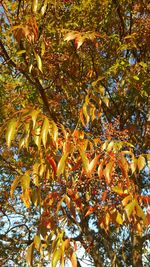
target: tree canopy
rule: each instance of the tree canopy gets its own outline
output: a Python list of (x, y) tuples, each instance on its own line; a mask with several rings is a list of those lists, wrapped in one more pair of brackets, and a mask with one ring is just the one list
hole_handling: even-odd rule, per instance
[[(0, 189), (1, 193), (0, 202), (1, 225), (0, 238), (0, 258), (3, 266), (28, 266), (66, 266), (70, 263), (73, 267), (86, 265), (99, 267), (104, 266), (131, 266), (135, 267), (148, 266), (149, 259), (148, 242), (150, 236), (148, 227), (150, 219), (149, 200), (149, 171), (150, 161), (148, 136), (150, 132), (149, 121), (150, 49), (150, 2), (143, 0), (53, 0), (33, 1), (23, 0), (16, 1), (1, 0), (0, 5), (0, 68), (0, 138)], [(84, 254), (81, 258), (78, 252), (84, 250)]]

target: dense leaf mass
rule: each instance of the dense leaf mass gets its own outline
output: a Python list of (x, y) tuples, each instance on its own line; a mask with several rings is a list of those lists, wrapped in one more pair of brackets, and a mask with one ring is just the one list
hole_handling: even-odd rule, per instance
[(81, 266), (86, 265), (99, 267), (104, 266), (121, 267), (128, 266), (139, 267), (148, 265), (150, 255), (148, 250), (150, 211), (148, 207), (150, 196), (148, 175), (150, 163), (149, 146), (149, 119), (148, 112), (149, 106), (150, 64), (150, 2), (143, 0), (132, 1), (128, 0), (53, 0), (12, 1), (5, 0), (0, 2), (0, 102), (1, 106), (0, 113), (0, 189), (1, 193), (0, 202), (1, 225), (0, 236), (0, 259), (3, 266), (51, 266)]

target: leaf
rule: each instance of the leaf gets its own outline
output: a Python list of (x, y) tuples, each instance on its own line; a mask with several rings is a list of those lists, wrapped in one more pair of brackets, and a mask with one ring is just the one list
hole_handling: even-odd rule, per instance
[(130, 166), (132, 173), (132, 174), (136, 171), (137, 163), (137, 159), (133, 158), (131, 163)]
[(121, 225), (123, 224), (123, 219), (121, 214), (117, 211), (117, 213), (116, 222)]
[(98, 158), (99, 160), (100, 155), (96, 155), (94, 159), (89, 163), (88, 168), (88, 176), (90, 176), (95, 170), (97, 166)]
[(90, 207), (87, 212), (86, 211), (85, 217), (90, 215), (91, 214), (95, 211), (95, 207)]
[(25, 254), (25, 258), (29, 266), (32, 266), (33, 258), (34, 243), (32, 243), (27, 249), (26, 253)]
[(34, 141), (38, 148), (39, 150), (41, 146), (41, 134), (40, 136), (41, 130), (39, 126), (38, 129), (37, 127), (34, 133), (34, 138), (33, 136)]
[(72, 267), (77, 267), (77, 259), (75, 253), (72, 253), (72, 255), (70, 259), (71, 261)]
[(137, 163), (139, 171), (140, 171), (145, 167), (146, 163), (145, 158), (144, 157), (140, 155), (137, 161)]
[(89, 163), (89, 161), (85, 153), (80, 149), (81, 158), (82, 158), (83, 167), (86, 172), (87, 173), (88, 173)]
[(116, 192), (118, 195), (123, 195), (124, 193), (124, 191), (122, 190), (123, 189), (117, 186), (116, 186), (112, 188), (112, 191)]
[(112, 161), (110, 161), (106, 166), (104, 170), (104, 175), (108, 184), (112, 181), (111, 180), (112, 169), (114, 165), (114, 162)]
[(128, 219), (129, 219), (136, 205), (136, 203), (134, 199), (133, 201), (132, 201), (128, 204), (126, 205), (124, 209), (126, 212)]
[(85, 40), (85, 37), (81, 36), (78, 36), (80, 37), (75, 38), (75, 44), (77, 49), (79, 49), (82, 45)]
[(12, 184), (11, 183), (11, 187), (10, 194), (12, 198), (14, 193), (14, 192), (17, 186), (19, 185), (20, 181), (20, 175), (19, 177), (17, 176), (14, 180)]
[(34, 238), (34, 245), (35, 247), (39, 252), (41, 244), (41, 240), (39, 235), (35, 235)]
[(100, 179), (102, 178), (103, 174), (103, 161), (99, 164), (98, 171), (98, 175)]
[(33, 182), (36, 186), (39, 186), (39, 167), (40, 165), (37, 161), (33, 166), (32, 176)]
[(111, 151), (114, 145), (114, 141), (112, 141), (108, 144), (107, 149), (108, 152)]
[(64, 38), (64, 41), (68, 41), (67, 42), (75, 39), (79, 34), (78, 32), (72, 31), (68, 33), (67, 33)]
[(58, 129), (57, 125), (53, 122), (52, 121), (51, 127), (51, 131), (54, 142), (57, 144), (58, 136)]
[(38, 69), (42, 72), (43, 72), (42, 67), (42, 61), (40, 56), (36, 53), (35, 54), (35, 55), (37, 62)]
[(54, 253), (53, 252), (52, 261), (52, 267), (56, 267), (58, 262), (59, 261), (60, 261), (62, 254), (62, 253), (61, 249), (56, 249)]
[(45, 117), (41, 132), (41, 136), (44, 147), (46, 147), (47, 139), (49, 128), (49, 120), (46, 118)]
[(68, 156), (68, 154), (63, 154), (58, 164), (57, 169), (57, 174), (58, 178), (62, 173), (63, 175), (65, 167), (66, 160)]
[(136, 206), (137, 216), (141, 218), (142, 218), (143, 222), (146, 224), (147, 223), (147, 219), (145, 214), (144, 214), (143, 210), (139, 205), (137, 201)]
[(47, 160), (52, 167), (54, 172), (54, 176), (56, 176), (57, 170), (56, 162), (55, 161), (52, 157), (48, 155), (47, 158)]
[(10, 148), (12, 140), (14, 139), (17, 129), (17, 124), (19, 123), (15, 120), (17, 119), (12, 119), (9, 123), (7, 128), (5, 138), (6, 136), (6, 142), (9, 148)]
[(25, 51), (27, 50), (21, 50), (17, 52), (17, 55), (21, 55), (27, 52)]
[(32, 0), (32, 12), (35, 13), (37, 12), (38, 2), (38, 0)]
[(23, 190), (29, 189), (30, 187), (30, 176), (27, 174), (26, 174), (22, 176), (21, 181), (21, 185)]
[(39, 111), (35, 110), (34, 110), (30, 113), (33, 123), (33, 130), (35, 128), (36, 122), (37, 117), (39, 113)]
[(47, 7), (48, 1), (49, 0), (45, 0), (44, 3), (44, 4), (41, 9), (41, 15), (43, 16), (45, 13)]
[(125, 197), (122, 201), (123, 206), (126, 206), (128, 202), (132, 199), (131, 195), (129, 195)]

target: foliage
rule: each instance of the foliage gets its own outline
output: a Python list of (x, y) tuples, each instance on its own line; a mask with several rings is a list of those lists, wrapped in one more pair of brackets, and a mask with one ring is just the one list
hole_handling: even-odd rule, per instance
[(46, 266), (49, 262), (54, 267), (59, 263), (63, 266), (67, 266), (68, 260), (74, 267), (82, 265), (82, 259), (78, 255), (78, 248), (83, 247), (87, 256), (84, 260), (90, 259), (94, 266), (140, 266), (148, 261), (147, 248), (149, 217), (149, 201), (148, 178), (150, 157), (148, 153), (149, 143), (148, 137), (149, 129), (148, 104), (150, 44), (150, 5), (141, 0), (134, 1), (114, 0), (79, 0), (11, 1), (5, 0), (0, 3), (1, 21), (0, 57), (1, 67), (0, 79), (1, 111), (1, 147), (0, 151), (1, 179), (0, 183), (2, 195), (0, 209), (4, 226), (0, 234), (1, 250), (1, 260), (6, 267), (10, 263), (26, 266), (25, 259), (29, 266)]

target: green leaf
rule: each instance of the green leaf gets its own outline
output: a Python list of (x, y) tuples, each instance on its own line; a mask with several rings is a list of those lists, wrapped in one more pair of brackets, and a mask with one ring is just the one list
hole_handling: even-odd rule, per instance
[(48, 133), (49, 131), (49, 120), (46, 118), (45, 117), (41, 132), (41, 136), (44, 147), (46, 147)]
[(6, 137), (6, 142), (9, 148), (10, 148), (12, 140), (14, 139), (17, 129), (17, 124), (19, 123), (15, 120), (17, 119), (12, 119), (9, 123), (7, 129), (5, 137)]

